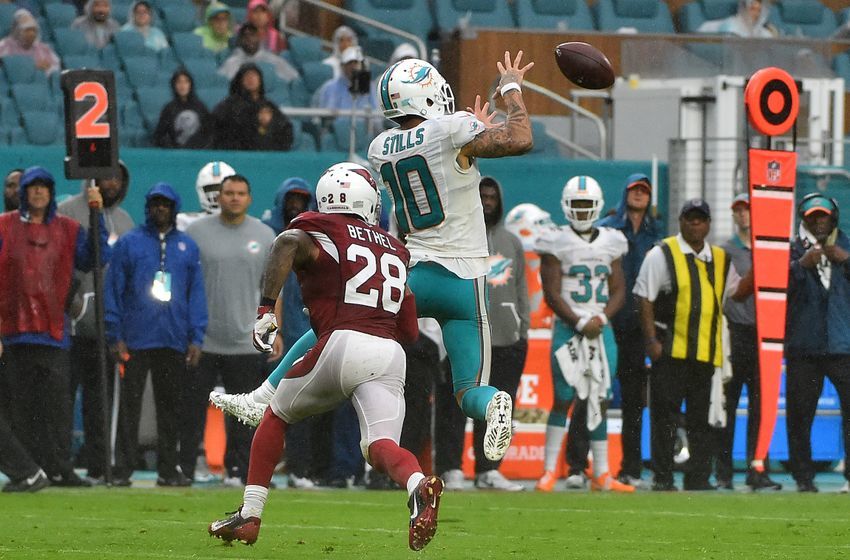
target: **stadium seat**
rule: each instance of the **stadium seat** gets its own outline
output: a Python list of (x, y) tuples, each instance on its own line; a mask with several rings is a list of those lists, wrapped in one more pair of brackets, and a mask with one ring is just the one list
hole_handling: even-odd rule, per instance
[(121, 58), (144, 56), (155, 54), (152, 50), (148, 49), (145, 45), (145, 40), (142, 34), (134, 30), (120, 31), (113, 36), (113, 40), (118, 54)]
[(196, 88), (196, 93), (199, 98), (210, 111), (228, 95), (228, 88), (224, 87), (206, 87), (202, 88)]
[(288, 39), (289, 50), (287, 51), (291, 57), (291, 61), (300, 71), (306, 62), (312, 62), (321, 61), (329, 55), (328, 51), (324, 50), (321, 39), (313, 36), (293, 36)]
[(0, 4), (0, 37), (6, 36), (9, 33), (14, 22), (14, 13), (19, 7), (13, 3), (11, 4)]
[(442, 0), (434, 3), (437, 28), (445, 32), (460, 27), (475, 27), (514, 28), (514, 22), (507, 3), (503, 0)]
[(10, 129), (9, 136), (9, 143), (12, 145), (23, 145), (28, 143), (26, 133), (19, 123), (18, 125)]
[(257, 65), (262, 73), (263, 79), (264, 89), (266, 93), (277, 90), (278, 89), (287, 87), (287, 83), (276, 75), (274, 66), (267, 62), (259, 62)]
[(167, 83), (170, 76), (166, 77), (161, 75), (158, 61), (155, 56), (140, 56), (136, 57), (128, 57), (124, 58), (124, 66), (128, 80), (133, 87), (138, 88), (142, 86), (153, 86), (162, 83)]
[(162, 10), (164, 27), (170, 34), (193, 31), (199, 24), (196, 18), (195, 8), (189, 2), (183, 3), (169, 2), (167, 10)]
[(518, 26), (524, 29), (595, 30), (593, 18), (585, 0), (516, 0), (514, 5), (516, 9)]
[(621, 29), (634, 29), (642, 33), (674, 33), (675, 31), (669, 9), (665, 1), (659, 0), (598, 0), (594, 6), (597, 23), (597, 28), (601, 31), (615, 32)]
[[(424, 41), (433, 27), (433, 22), (427, 0), (347, 0), (346, 8), (355, 13), (369, 17), (391, 26), (415, 35)], [(394, 36), (387, 35), (381, 31), (350, 20), (349, 25), (361, 29), (366, 36), (371, 39), (381, 38), (390, 39), (396, 44), (404, 40)], [(513, 24), (508, 13), (508, 26), (512, 28)], [(451, 0), (444, 0), (440, 3), (451, 4)], [(500, 4), (505, 4), (504, 0), (498, 0)]]
[(304, 84), (311, 95), (317, 91), (325, 82), (333, 77), (333, 70), (329, 65), (319, 62), (309, 62), (304, 64), (302, 75)]
[(22, 114), (23, 127), (29, 142), (34, 145), (49, 145), (56, 144), (64, 140), (63, 127), (58, 114), (54, 111), (30, 111)]
[(0, 103), (0, 130), (9, 130), (13, 128), (21, 126), (21, 121), (20, 114), (13, 101), (9, 98), (3, 97)]
[(530, 153), (539, 156), (555, 157), (559, 156), (558, 144), (552, 137), (547, 134), (545, 124), (537, 120), (532, 120), (532, 132), (534, 140), (534, 146)]
[(229, 80), (217, 73), (217, 66), (213, 58), (191, 58), (184, 60), (184, 66), (191, 74), (196, 87), (220, 86), (229, 87)]
[(31, 57), (24, 55), (12, 55), (1, 58), (6, 77), (11, 84), (20, 83), (47, 83), (46, 75), (40, 70), (36, 68), (34, 61)]
[(92, 54), (96, 52), (88, 43), (83, 32), (77, 29), (64, 28), (54, 30), (55, 45), (59, 56), (74, 55)]
[[(351, 117), (337, 117), (333, 123), (333, 135), (335, 139), (337, 151), (348, 152), (350, 145)], [(361, 153), (366, 151), (372, 139), (368, 133), (366, 122), (362, 119), (356, 119), (354, 124), (355, 134), (355, 152)]]
[(137, 89), (137, 96), (140, 112), (150, 132), (156, 127), (163, 106), (173, 99), (173, 94), (167, 86), (163, 87), (158, 87), (144, 86)]
[(171, 38), (174, 51), (177, 57), (185, 63), (187, 59), (210, 58), (214, 58), (213, 54), (208, 50), (203, 47), (202, 37), (190, 32), (182, 32), (180, 33), (174, 33)]
[(130, 15), (130, 9), (132, 5), (132, 2), (128, 2), (117, 0), (113, 0), (111, 8), (111, 16), (118, 21), (119, 24), (123, 25), (127, 22)]
[(779, 0), (771, 9), (770, 19), (784, 34), (792, 36), (801, 36), (817, 38), (827, 38), (838, 28), (838, 21), (834, 12), (816, 0)]
[(14, 99), (19, 112), (23, 114), (25, 112), (41, 110), (48, 110), (56, 107), (52, 94), (46, 84), (17, 83), (11, 86), (12, 95)]
[(696, 0), (681, 7), (678, 14), (679, 30), (684, 33), (696, 33), (698, 29), (705, 21), (718, 20), (726, 18), (733, 15), (737, 12), (737, 0)]
[(62, 66), (66, 69), (77, 69), (84, 68), (97, 69), (102, 67), (100, 59), (96, 54), (83, 54), (81, 55), (66, 55), (62, 57)]
[(140, 113), (138, 103), (131, 99), (120, 102), (119, 100), (119, 121), (121, 125), (133, 129), (140, 129), (144, 127), (144, 122)]
[(45, 6), (44, 11), (45, 18), (50, 28), (55, 32), (64, 28), (68, 28), (77, 16), (76, 8), (71, 4), (59, 3), (53, 3)]
[(307, 107), (310, 105), (311, 97), (311, 92), (308, 91), (303, 79), (299, 78), (300, 79), (292, 80), (289, 84), (289, 92), (292, 106), (301, 107)]
[(231, 7), (231, 21), (236, 23), (237, 25), (241, 25), (247, 18), (247, 9), (244, 7)]
[(290, 87), (283, 87), (271, 92), (266, 92), (266, 97), (272, 101), (279, 106), (292, 106), (292, 100), (290, 91)]

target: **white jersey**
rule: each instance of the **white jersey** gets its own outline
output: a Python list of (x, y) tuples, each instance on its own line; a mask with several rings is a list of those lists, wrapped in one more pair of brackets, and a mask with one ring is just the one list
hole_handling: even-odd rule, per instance
[(484, 124), (469, 112), (458, 112), (453, 114), (426, 120), (416, 127), (408, 130), (392, 129), (382, 132), (371, 143), (368, 153), (369, 162), (379, 174), (391, 197), (400, 232), (406, 236), (406, 246), (411, 254), (411, 264), (421, 261), (434, 261), (444, 266), (462, 278), (474, 278), (486, 275), (488, 251), (485, 226), (479, 192), (480, 173), (476, 161), (467, 169), (461, 169), (457, 161), (460, 149), (485, 129)]
[(191, 224), (200, 219), (212, 215), (211, 213), (201, 212), (182, 212), (177, 214), (176, 221), (176, 226), (179, 231), (185, 231)]
[(606, 227), (598, 228), (598, 235), (591, 241), (585, 240), (568, 225), (544, 230), (536, 241), (535, 249), (538, 253), (551, 255), (560, 260), (562, 273), (561, 294), (572, 310), (579, 316), (588, 316), (601, 314), (609, 299), (608, 284), (607, 280), (611, 272), (611, 263), (628, 252), (628, 243), (624, 235), (618, 230)]

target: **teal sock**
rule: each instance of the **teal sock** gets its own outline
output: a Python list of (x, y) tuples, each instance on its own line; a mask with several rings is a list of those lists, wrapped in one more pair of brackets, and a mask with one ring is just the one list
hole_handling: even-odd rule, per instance
[(466, 416), (478, 420), (485, 420), (486, 414), (487, 406), (492, 398), (499, 390), (491, 386), (479, 386), (471, 388), (465, 392), (461, 402), (461, 408)]
[(268, 376), (267, 381), (276, 389), (294, 363), (310, 350), (317, 343), (317, 337), (311, 328), (292, 345), (273, 372)]

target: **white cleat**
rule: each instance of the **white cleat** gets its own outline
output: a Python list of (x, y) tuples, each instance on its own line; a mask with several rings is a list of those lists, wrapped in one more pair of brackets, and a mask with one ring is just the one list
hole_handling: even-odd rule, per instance
[(502, 459), (510, 445), (512, 434), (512, 400), (509, 394), (503, 391), (498, 391), (487, 405), (486, 418), (487, 425), (484, 437), (483, 447), (485, 456), (492, 461), (497, 461)]
[(498, 470), (491, 470), (478, 474), (475, 479), (475, 487), (479, 489), (483, 489), (513, 492), (523, 491), (525, 488), (521, 485), (513, 482), (504, 477)]
[(212, 391), (209, 396), (210, 402), (225, 413), (234, 417), (241, 422), (249, 426), (255, 427), (260, 423), (268, 405), (255, 402), (249, 393), (230, 394)]

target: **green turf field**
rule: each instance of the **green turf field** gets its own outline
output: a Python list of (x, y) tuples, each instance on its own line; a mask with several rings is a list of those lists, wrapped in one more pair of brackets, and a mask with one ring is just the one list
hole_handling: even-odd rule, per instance
[(437, 536), (421, 554), (407, 550), (407, 509), (402, 491), (384, 492), (359, 490), (317, 491), (275, 490), (271, 495), (258, 543), (251, 548), (240, 544), (229, 547), (207, 536), (206, 525), (240, 503), (241, 492), (230, 489), (107, 489), (103, 487), (85, 490), (48, 489), (33, 495), (0, 495), (0, 517), (3, 521), (0, 559), (214, 559), (408, 558), (461, 559), (505, 558), (554, 560), (564, 558), (598, 559), (701, 558), (724, 559), (850, 558), (850, 497), (836, 494), (801, 495), (791, 491), (771, 494), (725, 493), (632, 494), (626, 495), (557, 492), (552, 494), (466, 492), (444, 493)]

